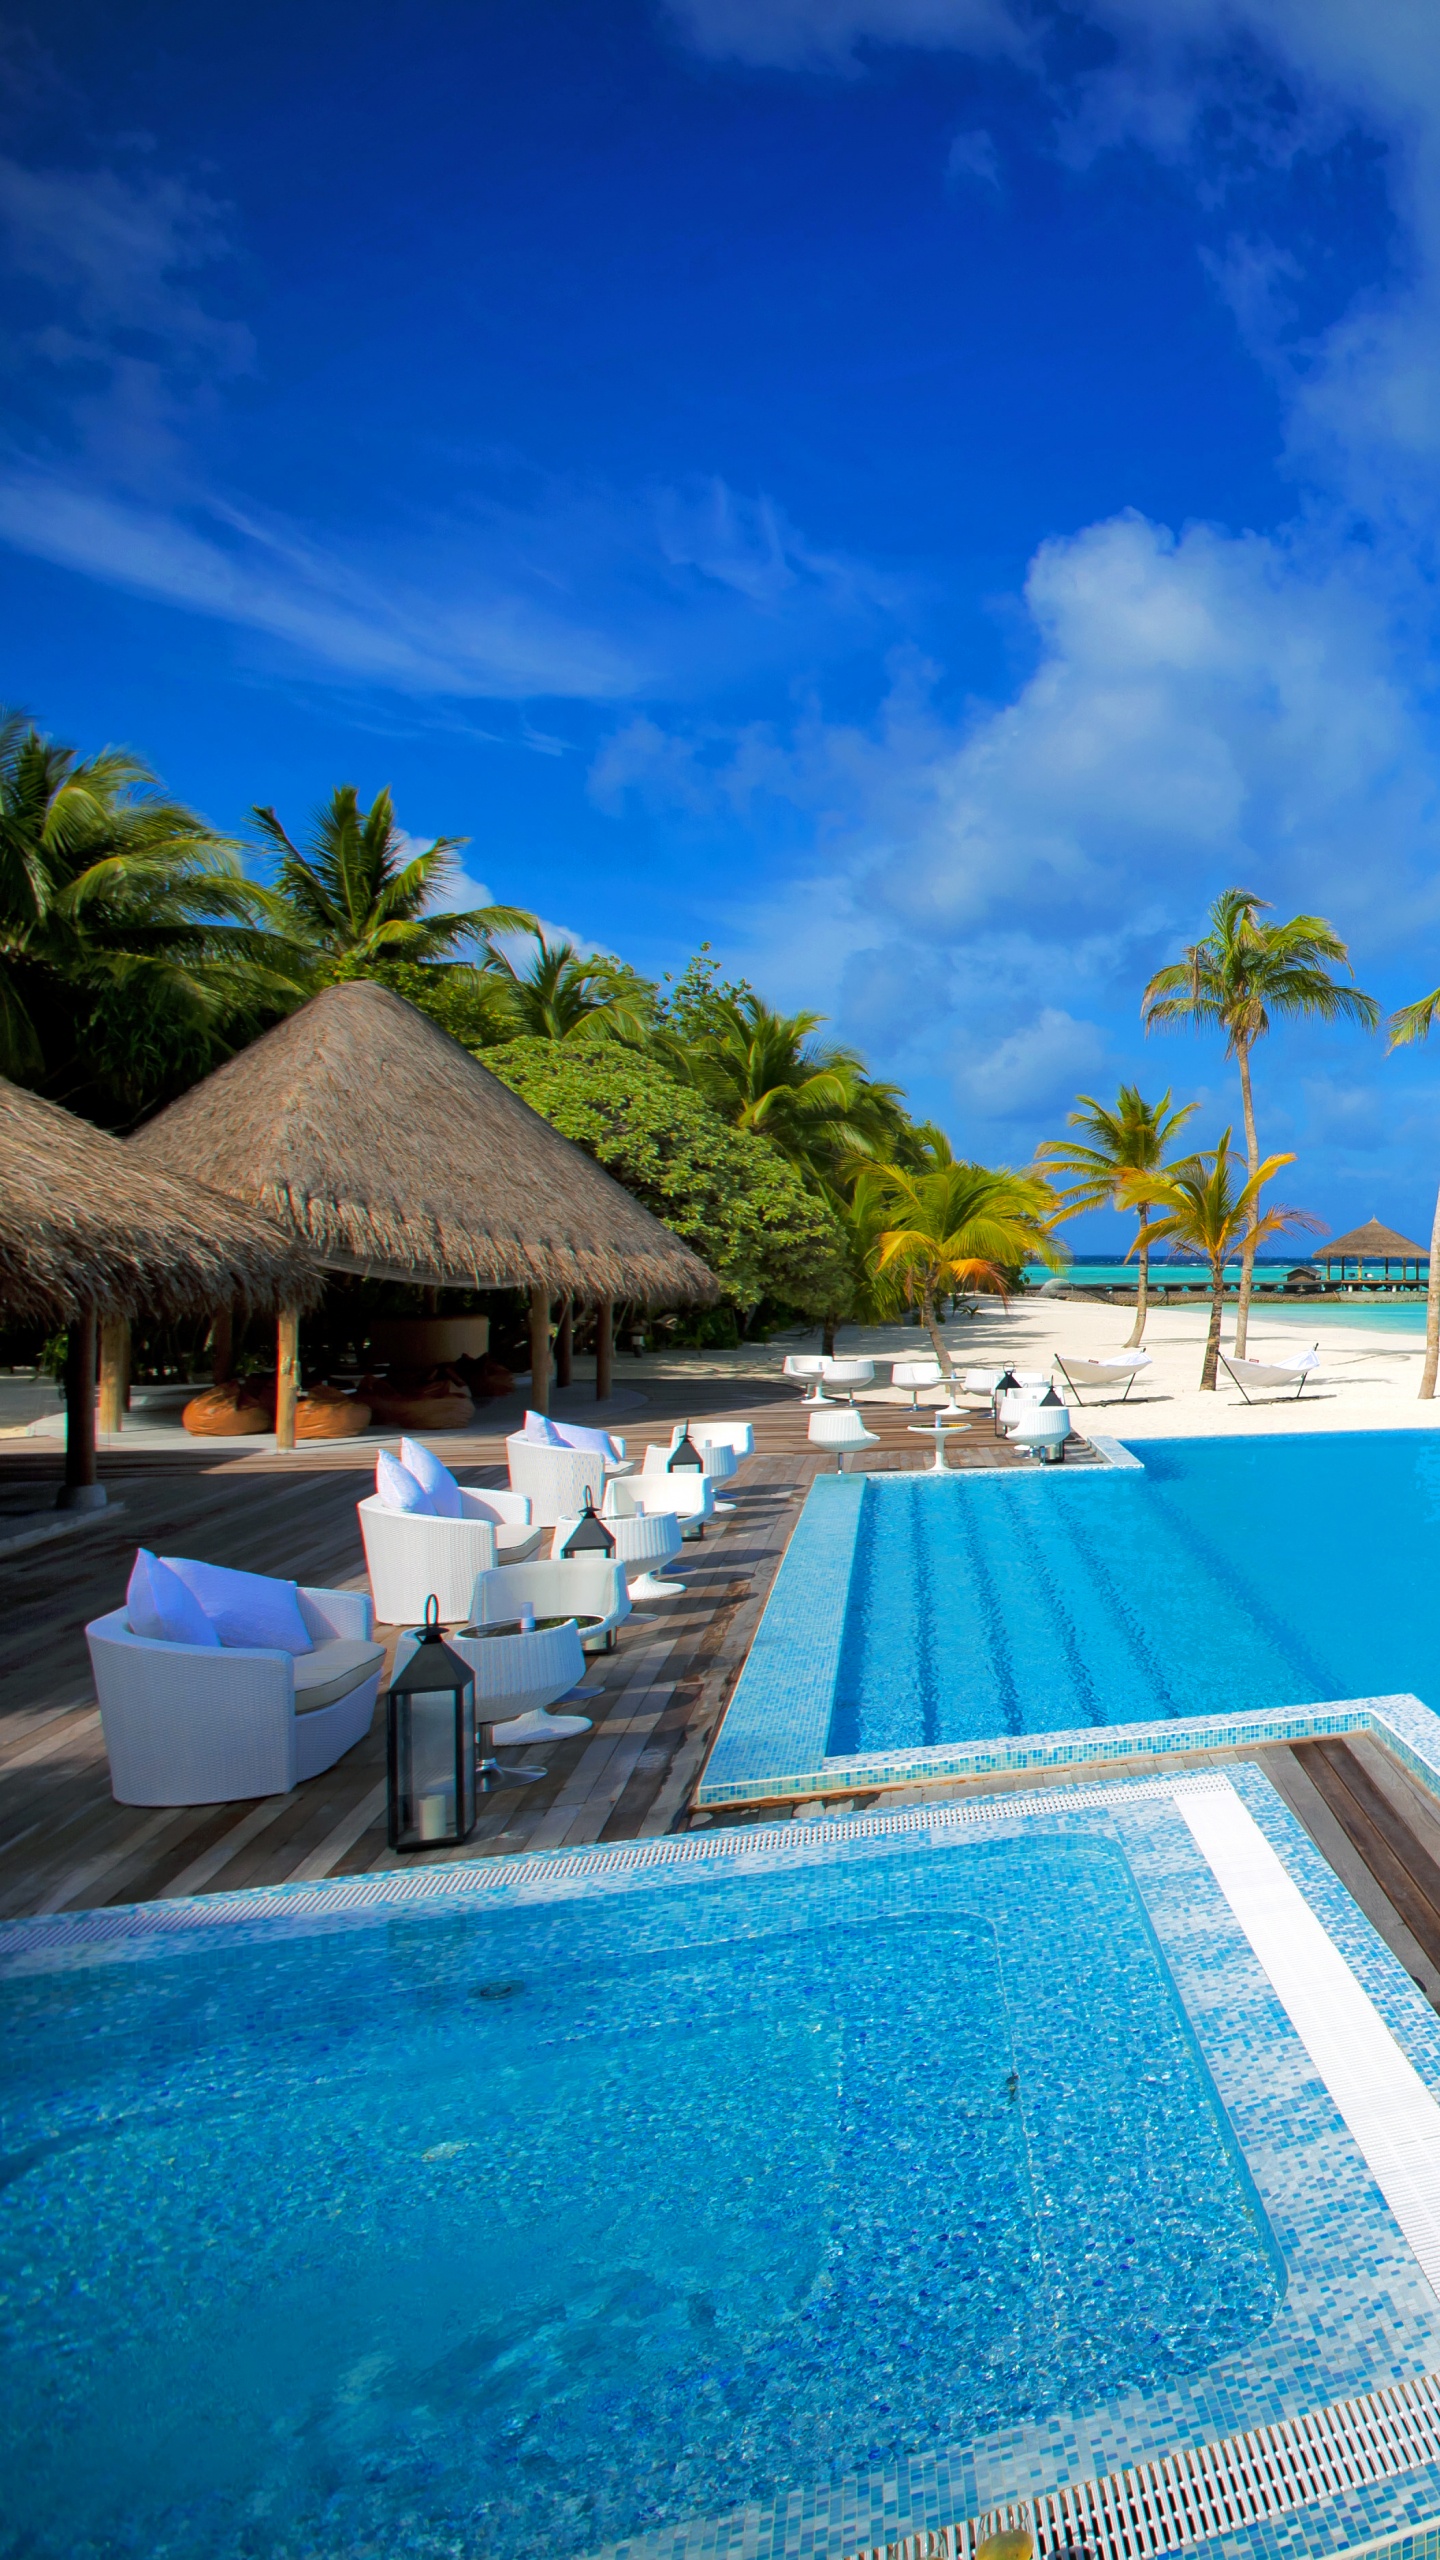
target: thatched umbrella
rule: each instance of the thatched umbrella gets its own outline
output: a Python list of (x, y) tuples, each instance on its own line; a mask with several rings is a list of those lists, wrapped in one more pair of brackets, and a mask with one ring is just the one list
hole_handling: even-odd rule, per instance
[(0, 1078), (0, 1309), (14, 1318), (67, 1328), (67, 1446), (62, 1508), (92, 1508), (104, 1503), (95, 1466), (96, 1324), (124, 1324), (143, 1308), (175, 1316), (237, 1305), (256, 1313), (315, 1302), (323, 1285), (313, 1260), (291, 1234), (251, 1208), (138, 1162), (130, 1147), (53, 1104)]
[[(542, 1410), (547, 1399), (551, 1298), (594, 1303), (600, 1310), (597, 1392), (608, 1393), (610, 1314), (616, 1298), (672, 1305), (713, 1301), (719, 1286), (703, 1262), (616, 1182), (417, 1009), (374, 982), (355, 980), (315, 997), (137, 1132), (128, 1147), (144, 1163), (196, 1179), (267, 1211), (330, 1269), (429, 1287), (526, 1288), (531, 1296), (532, 1394)], [(283, 1318), (276, 1429), (284, 1446), (295, 1387), (295, 1327)]]

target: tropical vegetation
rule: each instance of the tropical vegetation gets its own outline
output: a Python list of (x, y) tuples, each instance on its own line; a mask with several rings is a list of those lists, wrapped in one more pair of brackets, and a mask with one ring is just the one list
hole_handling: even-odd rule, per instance
[[(1141, 1001), (1146, 1028), (1179, 1026), (1219, 1029), (1238, 1068), (1248, 1169), (1253, 1181), (1261, 1167), (1250, 1070), (1252, 1053), (1275, 1019), (1351, 1020), (1373, 1031), (1381, 1016), (1375, 999), (1332, 975), (1334, 968), (1349, 968), (1348, 948), (1327, 919), (1302, 913), (1281, 924), (1259, 921), (1269, 904), (1251, 891), (1235, 888), (1222, 892), (1212, 906), (1207, 933), (1150, 978)], [(1237, 1238), (1242, 1259), (1235, 1337), (1236, 1356), (1245, 1356), (1256, 1249), (1261, 1237), (1258, 1227)]]
[(1129, 1174), (1121, 1180), (1119, 1206), (1160, 1210), (1149, 1230), (1150, 1241), (1172, 1241), (1208, 1265), (1210, 1273), (1210, 1312), (1200, 1380), (1201, 1390), (1216, 1389), (1227, 1261), (1238, 1251), (1253, 1253), (1258, 1244), (1291, 1229), (1318, 1223), (1301, 1210), (1262, 1206), (1262, 1193), (1278, 1171), (1295, 1160), (1289, 1153), (1271, 1156), (1239, 1178), (1240, 1158), (1231, 1150), (1231, 1130), (1226, 1128), (1214, 1150), (1200, 1151), (1165, 1168)]
[(953, 1364), (940, 1327), (940, 1303), (959, 1290), (1005, 1295), (1008, 1272), (1034, 1258), (1056, 1269), (1063, 1258), (1053, 1242), (1054, 1197), (1043, 1178), (954, 1160), (946, 1153), (917, 1168), (891, 1162), (865, 1169), (859, 1195), (876, 1218), (870, 1259), (874, 1293), (880, 1311), (894, 1313), (902, 1306), (917, 1308), (943, 1376), (953, 1375)]
[[(1170, 1088), (1154, 1103), (1146, 1102), (1136, 1085), (1122, 1085), (1115, 1106), (1106, 1106), (1089, 1094), (1076, 1096), (1081, 1108), (1068, 1114), (1068, 1126), (1089, 1138), (1088, 1146), (1079, 1137), (1045, 1142), (1037, 1149), (1037, 1159), (1049, 1172), (1072, 1177), (1061, 1195), (1065, 1218), (1101, 1207), (1131, 1207), (1123, 1188), (1129, 1176), (1157, 1171), (1164, 1164), (1171, 1142), (1199, 1106), (1192, 1103), (1172, 1109)], [(1137, 1261), (1137, 1309), (1127, 1348), (1138, 1348), (1143, 1341), (1148, 1309), (1148, 1277), (1151, 1236), (1148, 1204), (1142, 1199), (1135, 1207), (1139, 1231), (1133, 1251)]]
[[(1422, 1400), (1434, 1399), (1440, 1364), (1440, 1193), (1437, 1194), (1430, 1241), (1426, 1311), (1426, 1341), (1419, 1395)], [(1392, 1050), (1428, 1038), (1440, 1010), (1440, 987), (1394, 1013), (1389, 1026), (1388, 1048)]]

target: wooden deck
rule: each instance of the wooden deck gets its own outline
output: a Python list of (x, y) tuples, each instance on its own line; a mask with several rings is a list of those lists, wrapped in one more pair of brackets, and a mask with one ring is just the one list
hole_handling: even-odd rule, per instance
[[(374, 1464), (374, 1445), (226, 1457), (198, 1445), (171, 1452), (110, 1452), (102, 1463), (111, 1510), (57, 1540), (0, 1558), (0, 1917), (355, 1873), (395, 1863), (385, 1841), (384, 1720), (335, 1768), (284, 1797), (173, 1811), (122, 1807), (113, 1802), (82, 1626), (120, 1601), (136, 1545), (336, 1587), (365, 1585), (355, 1503)], [(809, 1482), (835, 1459), (808, 1446), (805, 1413), (792, 1391), (680, 1382), (616, 1419), (632, 1452), (663, 1440), (681, 1415), (749, 1420), (757, 1453), (725, 1488), (736, 1514), (683, 1551), (687, 1596), (632, 1615), (617, 1652), (590, 1667), (605, 1693), (588, 1705), (593, 1732), (547, 1751), (547, 1780), (494, 1795), (462, 1851), (428, 1853), (424, 1862), (648, 1835), (686, 1826), (693, 1789)], [(0, 1535), (28, 1499), (43, 1503), (61, 1467), (56, 1449), (11, 1439), (0, 1448)], [(444, 1443), (446, 1461), (470, 1482), (503, 1482), (503, 1433), (514, 1421), (498, 1412), (485, 1428)], [(902, 1406), (866, 1404), (863, 1417), (883, 1442), (866, 1460), (871, 1469), (912, 1468), (925, 1457)], [(986, 1417), (949, 1448), (954, 1466), (1033, 1464), (991, 1434)]]

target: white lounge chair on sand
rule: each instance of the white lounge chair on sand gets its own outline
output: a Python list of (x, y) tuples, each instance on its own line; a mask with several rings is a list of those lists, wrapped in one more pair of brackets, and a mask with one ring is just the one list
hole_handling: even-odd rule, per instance
[(868, 1431), (854, 1407), (843, 1407), (828, 1413), (812, 1413), (808, 1425), (808, 1438), (818, 1447), (835, 1450), (837, 1454), (837, 1471), (845, 1473), (847, 1456), (879, 1444), (879, 1435)]
[(374, 1641), (371, 1603), (368, 1594), (299, 1586), (297, 1602), (314, 1650), (299, 1656), (268, 1647), (186, 1645), (134, 1634), (124, 1606), (86, 1625), (114, 1797), (120, 1804), (191, 1806), (282, 1794), (329, 1768), (369, 1732), (385, 1650)]
[(1140, 1349), (1094, 1359), (1073, 1355), (1056, 1355), (1054, 1364), (1079, 1401), (1082, 1390), (1122, 1389), (1117, 1401), (1126, 1400), (1137, 1377), (1153, 1364), (1151, 1355)]
[(1221, 1351), (1218, 1360), (1249, 1405), (1257, 1393), (1265, 1390), (1292, 1389), (1297, 1402), (1306, 1383), (1319, 1385), (1326, 1383), (1319, 1370), (1318, 1342), (1308, 1350), (1292, 1357), (1270, 1362), (1238, 1359)]

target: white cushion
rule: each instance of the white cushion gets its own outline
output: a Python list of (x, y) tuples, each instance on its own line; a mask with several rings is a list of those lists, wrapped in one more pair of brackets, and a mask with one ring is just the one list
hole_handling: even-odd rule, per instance
[(220, 1639), (194, 1595), (175, 1572), (150, 1551), (139, 1548), (127, 1588), (126, 1607), (130, 1631), (143, 1639), (219, 1649)]
[(553, 1426), (556, 1438), (560, 1445), (586, 1452), (597, 1453), (611, 1463), (618, 1462), (620, 1451), (610, 1435), (596, 1428), (562, 1423)]
[(407, 1437), (401, 1437), (400, 1462), (428, 1498), (428, 1507), (435, 1517), (453, 1518), (462, 1516), (461, 1490), (454, 1476), (424, 1444)]
[(209, 1620), (222, 1646), (278, 1649), (298, 1657), (313, 1651), (313, 1640), (300, 1611), (296, 1583), (172, 1556), (163, 1560), (192, 1593)]
[(315, 1646), (309, 1656), (296, 1661), (294, 1668), (295, 1710), (299, 1715), (333, 1704), (379, 1670), (384, 1661), (384, 1647), (362, 1639), (334, 1638)]
[(376, 1464), (376, 1494), (388, 1509), (402, 1514), (434, 1516), (434, 1503), (422, 1484), (409, 1468), (383, 1448), (378, 1454)]
[(554, 1448), (562, 1448), (567, 1445), (549, 1418), (532, 1409), (526, 1409), (521, 1436), (533, 1442)]

